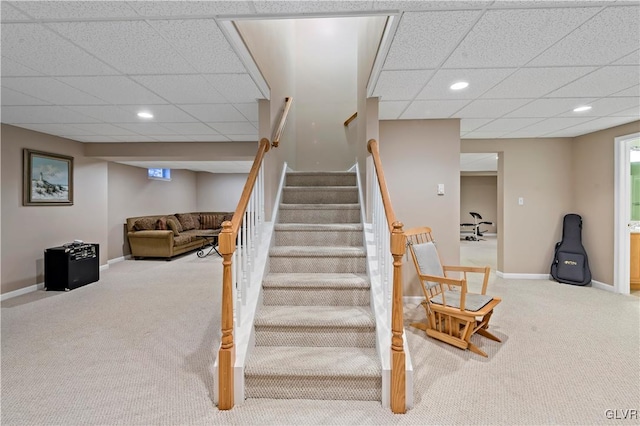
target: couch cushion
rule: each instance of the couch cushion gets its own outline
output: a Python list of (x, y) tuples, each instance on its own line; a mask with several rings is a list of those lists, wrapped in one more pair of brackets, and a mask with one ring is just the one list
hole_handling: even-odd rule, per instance
[(175, 223), (177, 227), (178, 232), (182, 232), (183, 230), (182, 226), (180, 222), (175, 215), (169, 215), (171, 216), (167, 216), (167, 220), (172, 219)]
[(220, 227), (220, 223), (218, 219), (218, 215), (214, 214), (201, 214), (200, 217), (201, 229), (216, 229)]
[(177, 214), (175, 215), (178, 220), (182, 226), (183, 230), (184, 231), (188, 230), (195, 229), (195, 224), (191, 214), (189, 213), (185, 213), (181, 214)]
[(192, 237), (189, 235), (185, 235), (174, 236), (174, 245), (177, 246), (183, 245), (188, 243), (192, 241)]
[(179, 236), (180, 232), (179, 233), (178, 228), (177, 221), (173, 219), (169, 218), (168, 220), (167, 218), (167, 223), (168, 229), (172, 230), (175, 238), (176, 237)]
[(137, 219), (134, 225), (134, 229), (138, 231), (143, 230), (152, 230), (156, 229), (156, 219), (152, 217), (142, 217), (144, 218)]

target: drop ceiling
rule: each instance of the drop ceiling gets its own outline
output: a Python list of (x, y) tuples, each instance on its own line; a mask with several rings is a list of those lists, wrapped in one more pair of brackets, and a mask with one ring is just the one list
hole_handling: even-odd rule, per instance
[[(387, 11), (398, 23), (381, 53), (381, 66), (371, 77), (369, 93), (380, 98), (380, 120), (461, 118), (461, 138), (573, 137), (640, 119), (640, 3), (621, 1), (221, 1), (89, 1), (1, 2), (2, 61), (1, 78), (2, 122), (87, 143), (100, 142), (228, 142), (257, 140), (257, 99), (266, 97), (247, 63), (220, 29), (228, 19), (350, 15)], [(453, 93), (448, 86), (459, 80), (469, 81), (469, 87)], [(135, 114), (143, 108), (153, 112), (154, 118), (143, 122)], [(591, 110), (579, 114), (572, 111), (578, 105), (591, 105)]]

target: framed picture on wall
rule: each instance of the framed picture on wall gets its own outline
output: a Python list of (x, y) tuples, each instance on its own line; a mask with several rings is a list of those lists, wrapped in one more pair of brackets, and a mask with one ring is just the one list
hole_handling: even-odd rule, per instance
[(40, 205), (73, 205), (73, 157), (27, 149), (23, 149), (23, 205), (27, 206)]

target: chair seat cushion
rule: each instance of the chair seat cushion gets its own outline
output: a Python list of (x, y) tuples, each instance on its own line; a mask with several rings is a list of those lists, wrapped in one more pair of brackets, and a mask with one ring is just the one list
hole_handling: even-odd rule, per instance
[[(481, 309), (493, 299), (493, 296), (471, 293), (467, 293), (465, 300), (465, 310), (474, 312)], [(444, 291), (446, 306), (457, 308), (460, 308), (460, 291)], [(431, 303), (442, 305), (442, 294), (438, 294), (430, 299)]]

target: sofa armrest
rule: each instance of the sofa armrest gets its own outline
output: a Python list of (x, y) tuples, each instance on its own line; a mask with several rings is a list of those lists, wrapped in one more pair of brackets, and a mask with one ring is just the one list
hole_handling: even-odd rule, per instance
[(143, 230), (139, 231), (128, 231), (128, 238), (145, 238), (166, 239), (172, 239), (173, 233), (171, 230)]
[(140, 231), (132, 231), (128, 232), (128, 238), (132, 256), (137, 257), (163, 257), (170, 258), (173, 254), (174, 237), (172, 231), (168, 230), (144, 230)]

